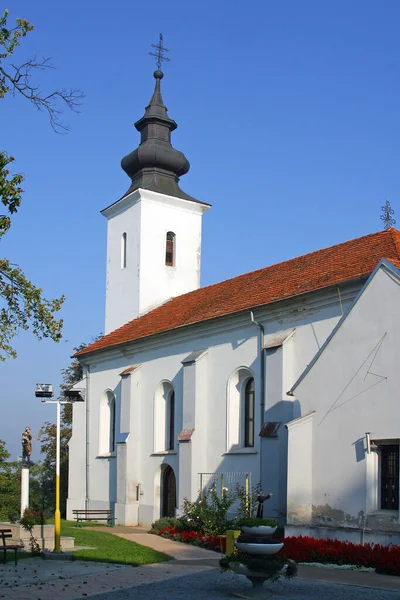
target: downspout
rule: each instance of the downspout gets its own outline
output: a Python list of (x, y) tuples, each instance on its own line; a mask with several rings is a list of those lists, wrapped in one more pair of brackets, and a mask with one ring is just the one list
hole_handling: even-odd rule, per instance
[[(260, 386), (261, 390), (260, 395), (260, 426), (262, 427), (264, 423), (265, 403), (265, 388), (266, 372), (265, 355), (264, 342), (265, 330), (263, 325), (257, 321), (254, 317), (253, 311), (250, 311), (250, 316), (251, 322), (257, 326), (260, 330), (259, 345), (259, 349), (258, 354), (260, 358), (261, 362), (260, 377)], [(262, 458), (263, 454), (262, 449), (262, 442), (263, 438), (260, 436), (260, 483), (262, 480)]]
[(89, 510), (89, 440), (90, 422), (89, 418), (90, 414), (90, 366), (86, 364), (86, 392), (85, 396), (86, 404), (86, 411), (85, 436), (86, 440), (85, 449), (85, 510)]

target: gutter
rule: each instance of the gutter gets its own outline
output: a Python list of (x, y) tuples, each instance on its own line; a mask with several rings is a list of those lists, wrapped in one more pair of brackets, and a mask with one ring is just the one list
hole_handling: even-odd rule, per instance
[(86, 407), (85, 440), (85, 505), (85, 510), (89, 510), (89, 449), (90, 415), (90, 366), (85, 364), (86, 368)]
[[(264, 422), (265, 404), (265, 385), (266, 375), (265, 352), (264, 344), (265, 332), (264, 326), (255, 319), (253, 311), (250, 311), (250, 319), (252, 323), (258, 327), (260, 331), (258, 356), (259, 356), (261, 361), (260, 370), (260, 386), (261, 390), (260, 397), (260, 426), (262, 426)], [(262, 449), (262, 442), (263, 438), (260, 436), (260, 481), (262, 481), (262, 458), (263, 454)]]

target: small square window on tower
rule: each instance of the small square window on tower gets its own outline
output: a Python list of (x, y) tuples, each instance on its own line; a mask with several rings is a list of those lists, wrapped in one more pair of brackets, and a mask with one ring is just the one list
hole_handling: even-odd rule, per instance
[(176, 237), (174, 233), (170, 231), (166, 233), (166, 246), (165, 265), (168, 266), (174, 266), (175, 264), (175, 241)]

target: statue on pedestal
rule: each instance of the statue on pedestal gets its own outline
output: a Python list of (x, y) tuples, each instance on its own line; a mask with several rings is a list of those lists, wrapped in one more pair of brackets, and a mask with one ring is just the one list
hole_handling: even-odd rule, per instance
[(22, 458), (23, 464), (29, 465), (33, 464), (30, 459), (32, 450), (32, 445), (31, 440), (37, 440), (37, 438), (32, 437), (29, 426), (28, 425), (22, 435)]

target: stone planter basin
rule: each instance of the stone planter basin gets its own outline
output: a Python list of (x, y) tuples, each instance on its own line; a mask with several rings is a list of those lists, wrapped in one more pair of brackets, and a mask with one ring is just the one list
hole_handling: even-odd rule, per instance
[(273, 555), (279, 552), (282, 548), (284, 544), (282, 543), (270, 542), (272, 543), (255, 543), (241, 542), (235, 541), (235, 546), (241, 551), (250, 555), (258, 556), (262, 556)]
[(275, 527), (262, 525), (260, 526), (251, 526), (253, 527), (246, 526), (242, 526), (241, 529), (244, 534), (249, 535), (263, 536), (265, 537), (270, 536), (276, 531), (277, 527), (276, 525)]

